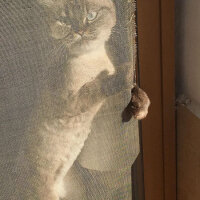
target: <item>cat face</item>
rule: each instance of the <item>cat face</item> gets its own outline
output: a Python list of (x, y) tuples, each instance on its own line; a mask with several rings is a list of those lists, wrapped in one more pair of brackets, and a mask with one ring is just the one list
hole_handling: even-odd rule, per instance
[(50, 0), (39, 0), (42, 4), (46, 6), (50, 12), (49, 16), (50, 22), (51, 34), (53, 38), (57, 39), (62, 40), (68, 49), (74, 48), (86, 50), (91, 48), (95, 48), (99, 45), (104, 44), (108, 39), (110, 35), (112, 28), (115, 24), (116, 19), (114, 6), (111, 0)]

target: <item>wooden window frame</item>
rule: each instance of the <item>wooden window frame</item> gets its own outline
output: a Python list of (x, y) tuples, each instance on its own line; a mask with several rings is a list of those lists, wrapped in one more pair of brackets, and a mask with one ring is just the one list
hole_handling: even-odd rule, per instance
[(148, 116), (141, 124), (142, 136), (143, 173), (144, 183), (144, 196), (145, 200), (176, 200), (176, 145), (175, 122), (175, 96), (174, 49), (174, 0), (137, 0), (138, 49), (139, 74), (140, 84), (141, 88), (145, 90), (151, 99), (151, 104)]

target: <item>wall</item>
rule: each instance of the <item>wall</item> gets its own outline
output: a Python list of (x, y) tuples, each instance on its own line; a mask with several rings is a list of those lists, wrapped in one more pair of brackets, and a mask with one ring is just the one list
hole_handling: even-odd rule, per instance
[(193, 114), (190, 110), (185, 107), (180, 105), (177, 109), (177, 130), (178, 134), (177, 139), (177, 162), (178, 160), (177, 169), (177, 173), (178, 177), (177, 182), (178, 183), (177, 192), (178, 197), (177, 200), (200, 200), (200, 169), (199, 165), (200, 159), (200, 150), (199, 146), (200, 142), (200, 134), (199, 136), (200, 128), (200, 119)]
[(200, 26), (199, 22), (200, 18), (200, 0), (176, 0), (176, 68), (176, 80), (177, 94), (183, 93), (195, 101), (200, 104)]
[(185, 105), (178, 105), (177, 110), (177, 194), (178, 200), (189, 200), (191, 199), (196, 200), (200, 199), (200, 169), (199, 165), (200, 161), (200, 151), (199, 147), (200, 143), (200, 72), (200, 26), (199, 22), (200, 18), (200, 0), (176, 0), (176, 95), (185, 94), (192, 101)]

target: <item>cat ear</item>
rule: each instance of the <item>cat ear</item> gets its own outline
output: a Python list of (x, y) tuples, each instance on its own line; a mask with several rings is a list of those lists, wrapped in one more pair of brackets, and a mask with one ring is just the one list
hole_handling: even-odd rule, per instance
[(54, 5), (55, 5), (56, 1), (54, 0), (37, 0), (38, 2), (39, 3), (44, 6), (51, 7)]
[(59, 7), (63, 7), (65, 4), (66, 0), (37, 0), (39, 4), (40, 4), (45, 7), (55, 8), (55, 9)]

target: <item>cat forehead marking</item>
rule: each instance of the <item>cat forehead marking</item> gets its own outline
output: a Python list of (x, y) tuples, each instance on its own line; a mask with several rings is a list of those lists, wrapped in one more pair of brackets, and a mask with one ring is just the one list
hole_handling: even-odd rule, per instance
[(86, 3), (87, 4), (90, 6), (90, 5), (92, 6), (96, 6), (94, 5), (98, 6), (102, 6), (100, 5), (110, 7), (114, 6), (113, 5), (112, 0), (96, 0), (98, 1), (92, 0), (68, 0), (67, 2), (70, 4), (74, 5), (81, 4), (82, 4), (82, 5)]
[(61, 12), (61, 16), (66, 17), (66, 13), (63, 9)]
[(85, 1), (91, 5), (100, 5), (108, 7), (112, 7), (113, 5), (112, 0), (96, 0), (98, 1), (91, 0), (87, 0)]

